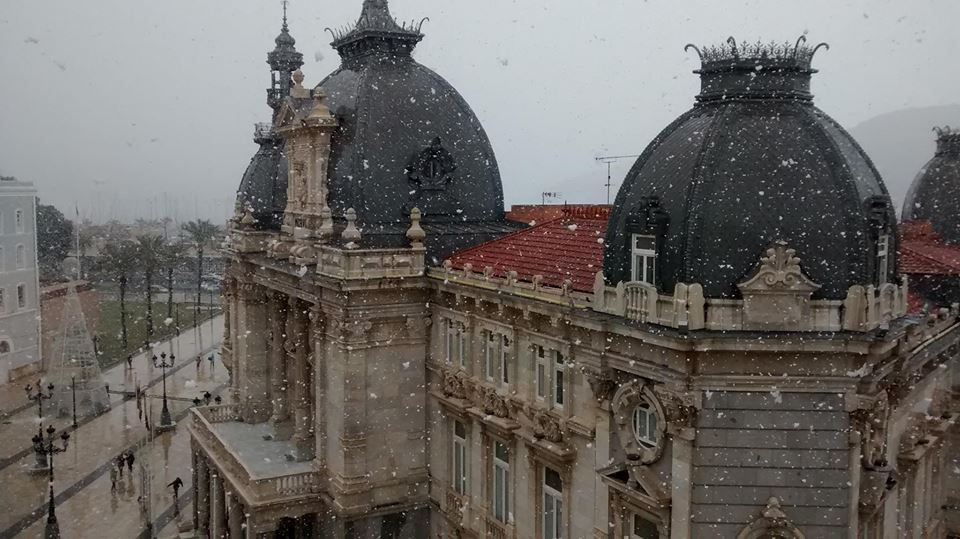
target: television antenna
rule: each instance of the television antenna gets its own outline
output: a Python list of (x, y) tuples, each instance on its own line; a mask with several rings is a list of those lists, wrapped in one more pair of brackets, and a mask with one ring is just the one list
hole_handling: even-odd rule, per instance
[(607, 177), (605, 185), (607, 196), (607, 205), (611, 204), (612, 171), (612, 163), (625, 159), (639, 158), (639, 154), (635, 155), (604, 156), (595, 158), (596, 161), (607, 165)]

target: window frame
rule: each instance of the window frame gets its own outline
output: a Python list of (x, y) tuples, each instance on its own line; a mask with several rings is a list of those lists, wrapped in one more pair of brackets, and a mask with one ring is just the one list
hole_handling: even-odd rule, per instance
[(467, 332), (466, 325), (461, 322), (457, 322), (457, 352), (458, 362), (461, 369), (466, 369), (466, 352)]
[(509, 361), (512, 348), (511, 338), (505, 334), (500, 334), (499, 345), (500, 371), (499, 381), (502, 385), (507, 386), (510, 384), (510, 366)]
[[(657, 260), (656, 236), (645, 234), (632, 233), (631, 236), (631, 255), (630, 259), (631, 281), (636, 282), (643, 282), (651, 285), (656, 286)], [(653, 247), (649, 248), (637, 246), (639, 239), (647, 240), (651, 240)], [(650, 275), (646, 275), (649, 267)]]
[[(453, 488), (456, 493), (462, 496), (466, 496), (468, 492), (468, 478), (469, 462), (468, 453), (469, 449), (467, 428), (463, 422), (455, 419), (453, 423), (452, 432), (452, 449), (453, 453), (452, 457), (451, 476)], [(463, 435), (458, 434), (458, 426), (462, 427)]]
[[(0, 341), (0, 356), (8, 354), (12, 352), (13, 348), (12, 341), (7, 338), (2, 338)], [(3, 347), (4, 343), (6, 345), (6, 349), (4, 352)]]
[(27, 291), (25, 283), (19, 283), (17, 286), (17, 303), (18, 309), (25, 309), (27, 304)]
[(496, 344), (498, 341), (496, 332), (488, 330), (484, 331), (484, 376), (488, 382), (493, 382), (496, 378), (496, 363), (497, 357), (495, 353)]
[(538, 345), (534, 345), (533, 349), (535, 369), (534, 374), (535, 396), (536, 400), (541, 402), (546, 401), (549, 394), (549, 375), (547, 368), (546, 352), (543, 346)]
[(15, 266), (17, 270), (26, 269), (26, 248), (24, 244), (17, 244), (15, 251)]
[(6, 314), (6, 307), (5, 303), (6, 299), (6, 288), (0, 286), (0, 314)]
[(551, 405), (555, 408), (564, 408), (566, 400), (566, 379), (565, 372), (566, 362), (563, 353), (557, 350), (553, 350), (551, 361), (551, 380), (550, 384), (551, 392)]
[(628, 537), (631, 539), (647, 539), (649, 538), (643, 537), (636, 533), (636, 520), (640, 519), (653, 525), (656, 530), (656, 537), (660, 538), (660, 525), (654, 520), (641, 513), (634, 511), (627, 511), (628, 519)]
[(22, 209), (19, 208), (15, 210), (15, 230), (18, 235), (24, 233), (24, 213)]
[(443, 330), (445, 362), (449, 364), (453, 358), (453, 339), (452, 328), (454, 323), (452, 319), (446, 318), (443, 326)]
[(885, 231), (881, 231), (878, 235), (876, 248), (877, 264), (877, 282), (878, 286), (888, 283), (890, 255), (890, 235)]
[[(631, 419), (634, 438), (643, 447), (647, 449), (655, 448), (659, 442), (658, 438), (659, 432), (659, 418), (655, 407), (648, 400), (644, 399), (634, 407)], [(646, 434), (641, 434), (640, 429), (641, 424)]]
[[(540, 482), (541, 492), (541, 536), (545, 539), (564, 539), (565, 535), (563, 481), (563, 476), (556, 470), (544, 465), (540, 468), (542, 477)], [(552, 471), (560, 482), (560, 491), (548, 484), (548, 475)]]
[[(510, 521), (510, 462), (511, 452), (508, 444), (493, 438), (491, 446), (491, 502), (490, 506), (491, 516), (499, 522), (506, 524)], [(503, 448), (506, 460), (500, 457), (498, 453), (498, 448)]]

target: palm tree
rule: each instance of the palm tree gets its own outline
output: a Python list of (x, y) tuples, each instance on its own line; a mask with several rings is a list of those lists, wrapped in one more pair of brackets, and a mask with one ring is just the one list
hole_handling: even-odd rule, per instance
[(180, 243), (169, 243), (162, 253), (163, 265), (167, 273), (167, 288), (168, 292), (167, 303), (167, 318), (173, 318), (173, 279), (175, 269), (180, 265), (186, 249), (184, 245)]
[(105, 245), (102, 255), (99, 260), (103, 271), (118, 281), (119, 289), (121, 335), (124, 351), (128, 346), (128, 335), (126, 321), (126, 291), (129, 278), (135, 265), (136, 255), (133, 245), (123, 242), (112, 242)]
[(195, 245), (197, 252), (197, 295), (195, 307), (195, 321), (199, 319), (200, 306), (202, 295), (203, 259), (204, 248), (214, 239), (219, 232), (219, 228), (208, 220), (198, 219), (182, 225), (183, 230), (188, 234)]
[(143, 267), (145, 281), (146, 317), (147, 333), (149, 338), (153, 338), (154, 330), (152, 311), (152, 291), (153, 279), (156, 271), (161, 266), (163, 254), (166, 248), (165, 240), (159, 235), (147, 234), (138, 237), (136, 246), (137, 250), (138, 261)]

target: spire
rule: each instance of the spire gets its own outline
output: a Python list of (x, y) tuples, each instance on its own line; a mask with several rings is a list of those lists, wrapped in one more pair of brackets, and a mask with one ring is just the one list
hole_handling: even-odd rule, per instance
[(287, 14), (288, 0), (282, 0), (283, 15), (281, 32), (275, 40), (276, 48), (268, 54), (267, 63), (271, 66), (272, 76), (272, 84), (268, 92), (268, 104), (276, 110), (285, 97), (289, 96), (289, 91), (292, 85), (291, 80), (292, 73), (303, 65), (303, 55), (296, 50), (295, 45), (296, 41), (289, 32)]
[(344, 60), (360, 57), (375, 52), (384, 52), (396, 55), (408, 55), (422, 38), (421, 27), (426, 18), (420, 21), (400, 24), (391, 15), (387, 0), (364, 0), (361, 15), (353, 26), (331, 31), (334, 38), (332, 46), (336, 48)]

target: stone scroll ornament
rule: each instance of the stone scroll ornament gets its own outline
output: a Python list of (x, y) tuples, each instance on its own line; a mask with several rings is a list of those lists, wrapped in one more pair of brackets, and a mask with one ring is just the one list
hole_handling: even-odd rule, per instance
[(418, 190), (436, 191), (445, 189), (454, 179), (452, 175), (458, 167), (452, 155), (443, 146), (440, 137), (436, 137), (431, 142), (429, 146), (413, 156), (406, 167), (406, 171), (409, 181), (416, 186)]
[[(621, 385), (611, 399), (615, 425), (620, 442), (626, 457), (628, 466), (646, 465), (656, 462), (662, 455), (665, 446), (666, 418), (662, 404), (650, 385), (643, 380), (636, 379)], [(640, 444), (634, 432), (633, 418), (636, 407), (645, 401), (651, 404), (657, 415), (657, 443), (652, 447)]]
[(855, 411), (851, 414), (855, 429), (860, 433), (862, 465), (866, 469), (870, 470), (887, 468), (888, 464), (886, 456), (887, 444), (887, 425), (889, 421), (890, 409), (887, 391), (881, 391), (876, 397), (872, 405), (868, 408)]

